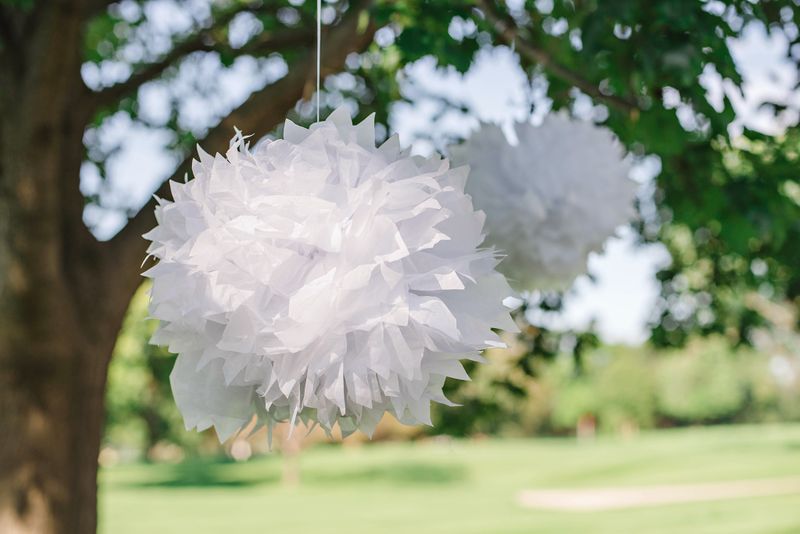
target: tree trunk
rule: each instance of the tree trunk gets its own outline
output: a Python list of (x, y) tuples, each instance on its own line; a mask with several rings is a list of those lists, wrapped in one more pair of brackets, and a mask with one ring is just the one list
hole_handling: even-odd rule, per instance
[[(111, 291), (111, 272), (99, 249), (84, 246), (91, 239), (79, 219), (66, 220), (70, 211), (81, 213), (76, 191), (69, 191), (54, 178), (64, 172), (77, 174), (81, 163), (80, 134), (42, 135), (35, 140), (22, 134), (10, 141), (7, 128), (0, 137), (0, 183), (2, 187), (0, 198), (0, 430), (0, 529), (3, 534), (93, 534), (97, 528), (96, 493), (97, 460), (104, 416), (104, 390), (109, 357), (132, 289), (124, 286)], [(69, 131), (70, 124), (59, 121), (48, 128)]]
[(73, 330), (51, 336), (46, 343), (29, 343), (29, 348), (23, 352), (18, 365), (12, 368), (4, 367), (0, 376), (0, 426), (5, 434), (0, 444), (0, 532), (7, 534), (59, 534), (63, 533), (90, 534), (95, 532), (97, 519), (96, 504), (97, 461), (104, 414), (103, 401), (107, 355), (112, 348), (107, 344), (98, 344), (75, 335)]
[(82, 138), (87, 116), (81, 97), (84, 92), (79, 72), (83, 1), (58, 0), (43, 5), (25, 47), (19, 49), (20, 64), (3, 64), (0, 74), (0, 204), (0, 532), (6, 534), (94, 534), (97, 523), (96, 494), (97, 461), (104, 417), (104, 392), (107, 367), (117, 331), (132, 291), (130, 284), (113, 289), (113, 264), (82, 223), (83, 202), (78, 181), (83, 153)]
[[(118, 329), (137, 280), (130, 276), (130, 283), (120, 284), (108, 251), (98, 246), (81, 222), (82, 201), (75, 181), (59, 180), (63, 173), (76, 177), (80, 169), (82, 128), (62, 117), (44, 128), (45, 135), (27, 137), (24, 130), (12, 140), (6, 127), (0, 136), (0, 343), (0, 530), (2, 534), (94, 534), (97, 522), (96, 493), (97, 462), (104, 418), (104, 391), (108, 364)], [(58, 131), (63, 135), (47, 135), (47, 128)]]

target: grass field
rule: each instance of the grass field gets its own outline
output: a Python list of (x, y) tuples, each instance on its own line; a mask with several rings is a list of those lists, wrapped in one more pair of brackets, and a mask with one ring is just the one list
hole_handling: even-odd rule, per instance
[(519, 490), (549, 488), (582, 488), (704, 482), (800, 476), (800, 425), (722, 427), (659, 431), (628, 439), (607, 437), (580, 444), (570, 439), (501, 440), (375, 444), (358, 447), (318, 446), (301, 455), (302, 483), (290, 489), (280, 484), (282, 460), (277, 454), (241, 463), (211, 462), (176, 465), (127, 465), (104, 470), (101, 474), (100, 520), (102, 534), (377, 533), (450, 534), (577, 533), (800, 533), (800, 494), (593, 512), (540, 511), (522, 508), (515, 500)]

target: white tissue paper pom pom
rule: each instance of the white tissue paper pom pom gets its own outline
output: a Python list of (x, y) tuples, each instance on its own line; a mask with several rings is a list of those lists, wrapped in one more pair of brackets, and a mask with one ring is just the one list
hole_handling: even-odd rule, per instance
[(516, 329), (503, 300), (513, 292), (495, 268), (498, 257), (493, 249), (482, 248), (484, 214), (475, 211), (464, 189), (468, 168), (451, 169), (447, 159), (414, 157), (401, 150), (396, 136), (376, 149), (373, 116), (354, 127), (345, 108), (307, 129), (286, 121), (283, 139), (263, 141), (252, 152), (238, 134), (225, 157), (202, 153), (193, 166), (194, 180), (170, 184), (174, 201), (160, 201), (156, 209), (157, 227), (144, 236), (152, 242), (147, 252), (160, 261), (144, 275), (153, 279), (150, 314), (161, 321), (153, 340), (179, 355), (171, 376), (173, 392), (188, 429), (214, 426), (222, 442), (257, 417), (270, 426), (279, 421), (317, 422), (328, 432), (338, 423), (344, 436), (359, 428), (370, 435), (386, 411), (405, 424), (430, 423), (430, 401), (450, 404), (441, 391), (446, 377), (469, 379), (459, 360), (480, 360), (481, 349), (504, 345), (491, 328)]
[(586, 268), (589, 254), (600, 250), (616, 228), (628, 222), (634, 215), (635, 182), (629, 179), (630, 166), (622, 147), (607, 129), (559, 115), (549, 115), (539, 127), (528, 123), (516, 125), (517, 146), (510, 145), (500, 128), (493, 125), (484, 125), (462, 144), (449, 148), (454, 164), (468, 164), (471, 169), (467, 189), (476, 207), (486, 213), (487, 242), (506, 255), (498, 268), (517, 290), (566, 289)]

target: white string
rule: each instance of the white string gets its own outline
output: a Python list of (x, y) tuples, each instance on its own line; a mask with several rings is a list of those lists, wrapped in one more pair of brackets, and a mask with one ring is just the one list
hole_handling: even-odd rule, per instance
[(316, 21), (316, 119), (318, 123), (320, 119), (320, 70), (321, 61), (320, 63), (321, 41), (321, 0), (317, 0), (316, 11), (317, 18)]

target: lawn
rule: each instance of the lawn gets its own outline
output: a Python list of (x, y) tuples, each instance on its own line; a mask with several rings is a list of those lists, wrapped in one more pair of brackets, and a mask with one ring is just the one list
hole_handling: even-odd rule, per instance
[(581, 443), (563, 438), (468, 441), (433, 441), (348, 447), (322, 445), (304, 452), (301, 457), (302, 483), (296, 488), (281, 485), (282, 458), (274, 454), (244, 463), (208, 462), (173, 465), (128, 465), (105, 469), (101, 474), (100, 520), (102, 534), (379, 533), (449, 534), (576, 533), (800, 533), (800, 494), (736, 499), (597, 512), (548, 511), (525, 509), (515, 499), (521, 489), (578, 488), (710, 482), (800, 476), (800, 425), (776, 425), (702, 428), (658, 431), (627, 439), (608, 437)]

